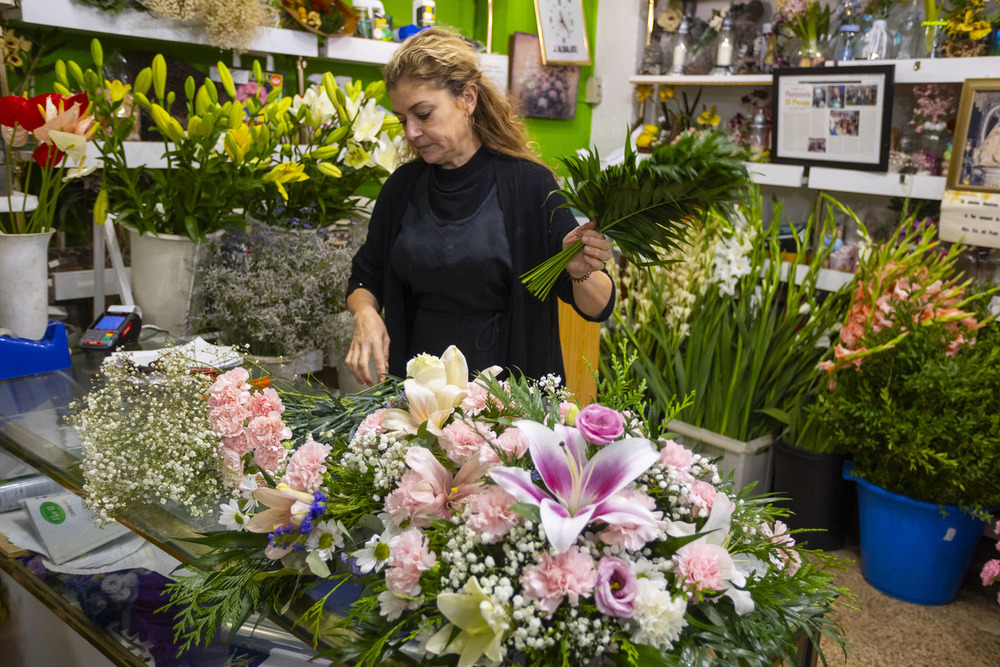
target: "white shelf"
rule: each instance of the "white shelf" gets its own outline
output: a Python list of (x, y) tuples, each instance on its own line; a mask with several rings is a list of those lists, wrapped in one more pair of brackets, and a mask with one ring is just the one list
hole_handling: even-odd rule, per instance
[[(156, 17), (150, 13), (126, 10), (114, 15), (94, 7), (83, 5), (72, 0), (21, 0), (20, 20), (27, 23), (74, 30), (164, 41), (194, 44), (209, 44), (203, 31), (188, 22)], [(297, 56), (316, 57), (318, 53), (318, 37), (305, 31), (265, 28), (262, 35), (251, 46), (249, 51)]]
[[(162, 169), (167, 167), (167, 161), (163, 156), (166, 148), (162, 141), (133, 141), (124, 143), (127, 164), (131, 169), (143, 166), (154, 169)], [(101, 165), (100, 152), (95, 144), (92, 142), (87, 144), (87, 163)]]
[(399, 47), (399, 43), (390, 42), (347, 36), (326, 38), (325, 43), (320, 49), (319, 53), (320, 57), (333, 60), (367, 64), (386, 64)]
[(808, 188), (844, 192), (940, 200), (944, 193), (946, 178), (942, 176), (923, 176), (910, 174), (884, 173), (817, 167), (810, 167), (808, 177)]
[(0, 195), (0, 213), (9, 213), (12, 209), (14, 212), (29, 211), (34, 211), (37, 207), (38, 201), (36, 195), (25, 195), (22, 193), (14, 192), (9, 195)]
[(632, 75), (629, 80), (631, 84), (670, 85), (700, 85), (733, 86), (772, 85), (772, 74), (749, 74), (744, 75), (715, 76), (711, 75)]
[(761, 185), (776, 186), (796, 188), (802, 187), (804, 183), (804, 166), (766, 163), (746, 162), (745, 164), (752, 182)]
[(962, 82), (968, 78), (996, 78), (1000, 72), (1000, 57), (982, 57), (914, 59), (909, 60), (858, 60), (834, 62), (828, 62), (826, 66), (862, 66), (895, 65), (894, 84), (913, 84), (935, 82)]

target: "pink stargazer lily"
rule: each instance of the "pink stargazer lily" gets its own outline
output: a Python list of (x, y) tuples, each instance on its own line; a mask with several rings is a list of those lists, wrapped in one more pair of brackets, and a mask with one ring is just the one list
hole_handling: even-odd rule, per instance
[(607, 444), (591, 459), (586, 459), (587, 443), (575, 428), (557, 425), (555, 431), (535, 422), (517, 421), (515, 425), (528, 437), (531, 458), (549, 492), (533, 483), (530, 471), (513, 467), (496, 468), (489, 473), (495, 482), (520, 501), (539, 506), (541, 522), (550, 542), (558, 554), (566, 551), (590, 522), (599, 520), (609, 524), (633, 523), (642, 525), (655, 522), (656, 518), (649, 510), (622, 497), (618, 493), (655, 463), (659, 456), (651, 441), (639, 438), (627, 438)]

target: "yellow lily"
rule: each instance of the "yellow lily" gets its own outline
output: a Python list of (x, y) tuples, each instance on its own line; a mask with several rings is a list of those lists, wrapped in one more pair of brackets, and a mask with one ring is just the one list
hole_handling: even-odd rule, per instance
[(295, 162), (286, 161), (278, 164), (267, 174), (263, 178), (264, 182), (273, 182), (277, 187), (282, 197), (288, 201), (288, 195), (284, 185), (286, 183), (292, 183), (306, 180), (310, 177), (304, 173), (304, 166)]
[(661, 102), (665, 102), (670, 99), (673, 99), (675, 96), (677, 86), (673, 85), (674, 86), (660, 86), (659, 91), (659, 95)]
[(115, 103), (122, 100), (131, 89), (131, 85), (123, 83), (122, 81), (118, 80), (111, 81), (105, 80), (105, 89), (110, 97), (109, 101)]
[(228, 130), (225, 136), (225, 151), (229, 157), (234, 162), (239, 163), (243, 162), (252, 143), (251, 131), (245, 122), (235, 128)]
[(717, 127), (721, 121), (721, 117), (716, 112), (717, 108), (714, 104), (710, 109), (703, 111), (699, 116), (697, 120), (698, 123), (704, 125), (710, 125), (713, 127)]

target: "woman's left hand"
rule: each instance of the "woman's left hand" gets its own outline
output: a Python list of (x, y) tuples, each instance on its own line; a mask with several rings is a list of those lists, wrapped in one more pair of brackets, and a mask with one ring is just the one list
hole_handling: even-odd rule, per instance
[(611, 260), (611, 242), (602, 234), (596, 231), (596, 221), (591, 221), (583, 225), (580, 225), (565, 236), (563, 240), (563, 248), (565, 249), (577, 241), (583, 241), (584, 247), (572, 259), (565, 269), (572, 278), (580, 278), (589, 273), (603, 270), (607, 261)]

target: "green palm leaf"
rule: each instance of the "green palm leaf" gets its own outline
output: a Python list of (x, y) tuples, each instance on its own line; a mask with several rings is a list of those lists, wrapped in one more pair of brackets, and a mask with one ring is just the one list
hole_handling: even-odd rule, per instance
[[(721, 132), (685, 133), (675, 143), (657, 148), (649, 159), (640, 162), (628, 144), (624, 163), (602, 169), (597, 149), (581, 157), (560, 158), (569, 174), (569, 185), (556, 191), (568, 200), (559, 208), (575, 208), (597, 224), (597, 229), (616, 243), (627, 261), (644, 266), (666, 263), (664, 255), (683, 243), (688, 226), (713, 207), (740, 199), (748, 178), (745, 167), (736, 156), (736, 147)], [(584, 245), (578, 241), (520, 277), (530, 292), (542, 299), (546, 297), (562, 271)]]

